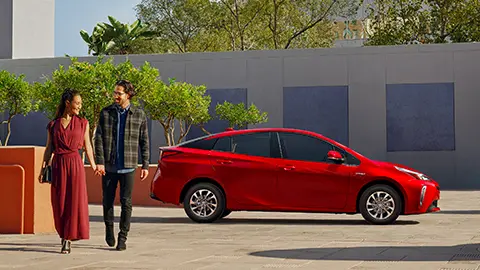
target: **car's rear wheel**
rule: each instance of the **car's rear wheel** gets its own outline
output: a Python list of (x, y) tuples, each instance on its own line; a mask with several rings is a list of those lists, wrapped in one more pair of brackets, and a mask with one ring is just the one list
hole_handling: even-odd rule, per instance
[(198, 183), (190, 188), (187, 192), (184, 199), (184, 209), (189, 218), (196, 222), (201, 223), (209, 223), (213, 222), (222, 217), (225, 209), (225, 197), (222, 191), (218, 187), (213, 184), (209, 183)]
[(362, 194), (359, 201), (359, 209), (364, 219), (372, 224), (381, 225), (391, 224), (397, 219), (401, 212), (402, 202), (400, 195), (395, 189), (387, 185), (374, 185), (374, 186), (367, 188)]

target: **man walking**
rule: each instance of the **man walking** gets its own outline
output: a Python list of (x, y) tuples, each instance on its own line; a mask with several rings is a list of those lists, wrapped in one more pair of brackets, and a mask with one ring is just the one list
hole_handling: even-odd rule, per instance
[(115, 246), (114, 223), (114, 203), (117, 186), (120, 182), (120, 194), (121, 210), (120, 229), (118, 236), (117, 250), (125, 250), (127, 237), (130, 227), (130, 222), (132, 210), (132, 195), (135, 171), (138, 165), (138, 153), (140, 148), (142, 161), (141, 180), (145, 180), (148, 175), (149, 159), (149, 142), (146, 116), (143, 110), (135, 107), (130, 103), (131, 98), (135, 96), (134, 86), (128, 81), (124, 80), (120, 80), (116, 84), (114, 92), (114, 104), (102, 109), (100, 113), (99, 122), (95, 136), (95, 156), (97, 164), (97, 171), (102, 175), (103, 205), (103, 211), (105, 226), (105, 240), (110, 247)]

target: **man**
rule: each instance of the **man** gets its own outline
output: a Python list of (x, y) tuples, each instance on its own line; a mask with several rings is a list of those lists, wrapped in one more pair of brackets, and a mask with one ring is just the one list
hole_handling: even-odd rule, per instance
[(145, 180), (148, 175), (149, 159), (149, 142), (146, 116), (143, 110), (134, 107), (130, 101), (135, 95), (134, 87), (129, 81), (121, 80), (116, 83), (114, 93), (113, 91), (115, 103), (101, 110), (99, 121), (95, 136), (95, 156), (97, 164), (97, 172), (102, 175), (103, 204), (103, 211), (105, 226), (105, 240), (110, 247), (115, 246), (115, 241), (113, 222), (114, 224), (114, 202), (118, 181), (120, 184), (120, 195), (121, 209), (120, 230), (118, 236), (117, 250), (125, 250), (127, 237), (130, 227), (130, 222), (132, 210), (132, 202), (131, 198), (134, 182), (135, 171), (138, 165), (138, 153), (140, 148), (142, 161), (141, 180)]

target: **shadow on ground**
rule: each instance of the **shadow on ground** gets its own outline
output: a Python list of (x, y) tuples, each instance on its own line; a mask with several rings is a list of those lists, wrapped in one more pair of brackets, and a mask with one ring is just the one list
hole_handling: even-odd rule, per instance
[[(224, 218), (213, 223), (218, 225), (227, 224), (241, 224), (264, 225), (348, 225), (369, 225), (365, 220), (361, 219), (357, 220), (343, 219), (327, 219), (323, 220), (317, 219), (287, 219), (243, 218)], [(186, 217), (138, 217), (132, 216), (131, 221), (133, 223), (153, 223), (176, 224), (198, 224)], [(404, 220), (397, 220), (393, 225), (415, 225), (420, 223), (418, 221)], [(91, 222), (103, 222), (103, 216), (95, 216), (93, 215), (89, 217)], [(114, 219), (119, 223), (119, 218), (117, 217)]]
[[(0, 251), (8, 251), (29, 252), (50, 253), (59, 254), (61, 247), (60, 240), (58, 244), (54, 243), (26, 243), (22, 242), (12, 243), (0, 243)], [(112, 248), (102, 247), (104, 246), (93, 245), (81, 244), (81, 242), (72, 242), (72, 249), (77, 248), (93, 249), (104, 250), (112, 250)]]
[(464, 244), (466, 245), (444, 246), (376, 246), (321, 248), (291, 249), (279, 250), (269, 250), (250, 253), (249, 255), (260, 257), (289, 259), (304, 260), (315, 260), (370, 261), (408, 261), (412, 262), (427, 261), (454, 261), (458, 262), (465, 261), (480, 261), (480, 244)]
[(465, 215), (476, 215), (480, 214), (480, 210), (441, 210), (441, 211), (433, 213), (431, 214), (448, 214)]

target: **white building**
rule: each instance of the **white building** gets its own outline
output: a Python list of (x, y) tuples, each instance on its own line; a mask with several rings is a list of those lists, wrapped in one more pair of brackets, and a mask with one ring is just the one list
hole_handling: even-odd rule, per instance
[(55, 0), (0, 0), (0, 59), (42, 58), (47, 57), (54, 57), (54, 33), (55, 29), (54, 25), (55, 15)]

